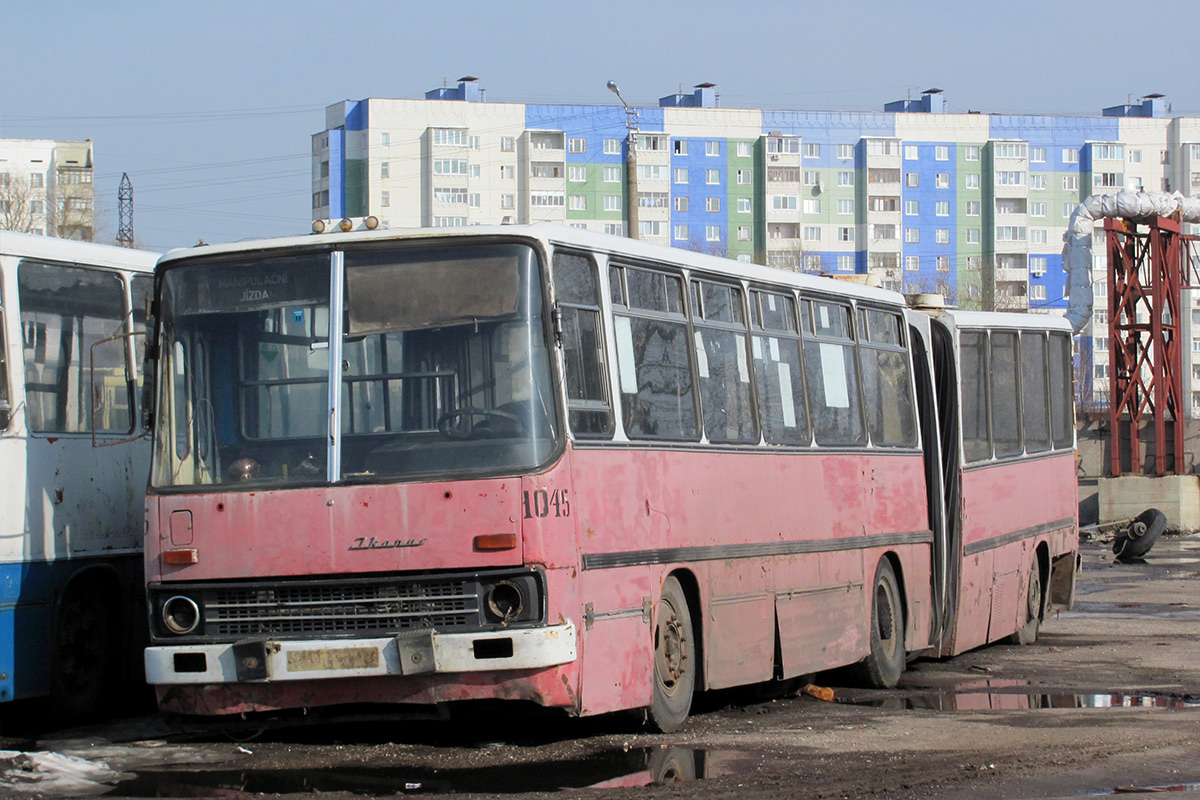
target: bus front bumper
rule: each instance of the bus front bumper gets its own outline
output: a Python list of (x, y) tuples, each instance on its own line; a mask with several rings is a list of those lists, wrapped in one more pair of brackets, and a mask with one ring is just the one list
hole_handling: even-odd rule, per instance
[(198, 684), (307, 680), (331, 678), (538, 669), (570, 663), (577, 657), (576, 629), (570, 622), (558, 626), (470, 633), (440, 633), (431, 630), (408, 632), (393, 637), (304, 641), (256, 639), (232, 643), (149, 647), (145, 652), (146, 681), (151, 685)]

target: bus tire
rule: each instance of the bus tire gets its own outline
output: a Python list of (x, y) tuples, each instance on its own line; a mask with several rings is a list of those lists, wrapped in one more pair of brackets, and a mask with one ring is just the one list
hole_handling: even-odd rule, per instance
[(1128, 529), (1118, 532), (1114, 539), (1112, 548), (1117, 561), (1131, 561), (1139, 559), (1148, 553), (1153, 545), (1166, 528), (1167, 519), (1164, 513), (1157, 509), (1148, 509), (1133, 520)]
[(694, 633), (686, 597), (678, 580), (672, 575), (664, 583), (660, 600), (654, 633), (654, 685), (649, 720), (653, 727), (663, 733), (672, 732), (682, 726), (689, 713), (696, 681), (697, 662)]
[(874, 688), (894, 688), (905, 668), (906, 658), (904, 635), (904, 616), (898, 580), (889, 560), (883, 557), (878, 564), (873, 585), (868, 656), (855, 666), (855, 672), (862, 683)]
[(1043, 598), (1039, 562), (1035, 553), (1031, 567), (1025, 601), (1025, 617), (1021, 627), (1009, 637), (1009, 643), (1019, 645), (1027, 645), (1035, 643), (1039, 633), (1042, 614)]
[(113, 694), (118, 674), (117, 663), (120, 632), (106, 599), (109, 595), (98, 582), (84, 580), (71, 585), (61, 600), (55, 624), (51, 672), (50, 713), (56, 724), (69, 724), (92, 719), (105, 710), (106, 702)]

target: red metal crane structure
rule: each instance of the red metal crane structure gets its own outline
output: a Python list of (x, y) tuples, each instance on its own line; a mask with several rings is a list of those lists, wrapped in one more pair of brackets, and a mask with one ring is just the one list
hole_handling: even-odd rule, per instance
[(1169, 216), (1105, 217), (1104, 226), (1107, 250), (1110, 382), (1110, 476), (1119, 477), (1124, 470), (1123, 456), (1128, 456), (1129, 472), (1141, 475), (1142, 445), (1153, 443), (1153, 475), (1184, 475), (1184, 421), (1182, 325), (1183, 321), (1182, 290), (1200, 288), (1200, 237), (1182, 234), (1180, 213)]

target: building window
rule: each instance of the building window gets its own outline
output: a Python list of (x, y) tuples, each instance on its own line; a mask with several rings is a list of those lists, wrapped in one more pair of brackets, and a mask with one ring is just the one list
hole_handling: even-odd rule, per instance
[(390, 146), (390, 132), (380, 132), (380, 147), (386, 148)]
[(811, 170), (813, 171), (805, 171), (803, 177), (805, 186), (816, 186), (820, 184), (820, 175), (819, 171)]
[(995, 241), (1026, 241), (1026, 228), (1023, 226), (996, 226), (995, 231)]
[(977, 228), (967, 228), (965, 231), (965, 242), (968, 244), (980, 244), (981, 240), (981, 231)]
[(935, 201), (935, 216), (949, 216), (949, 201)]
[(854, 171), (838, 171), (838, 187), (854, 187)]
[(479, 179), (481, 176), (481, 164), (471, 164), (469, 168), (469, 177), (473, 179)]
[(637, 175), (640, 180), (665, 180), (667, 169), (666, 165), (651, 165), (639, 164), (637, 167)]
[(1047, 268), (1047, 259), (1044, 257), (1030, 257), (1029, 262), (1029, 271), (1032, 276), (1039, 277), (1045, 275)]
[(1005, 171), (999, 170), (995, 172), (995, 184), (999, 186), (1021, 186), (1025, 184), (1025, 173), (1022, 171)]
[(935, 184), (936, 188), (950, 188), (950, 177), (948, 173), (937, 173)]
[(919, 271), (920, 267), (920, 260), (918, 256), (907, 256), (905, 259), (905, 267), (906, 271)]
[(515, 208), (515, 195), (511, 194), (502, 194), (500, 204), (502, 209), (511, 209)]
[(915, 200), (906, 200), (904, 203), (904, 213), (908, 216), (919, 216), (919, 201)]
[(470, 193), (469, 196), (469, 207), (477, 209), (481, 207), (481, 195), (478, 193)]
[(738, 198), (736, 202), (736, 209), (738, 213), (751, 213), (752, 209), (752, 202), (751, 198)]
[(687, 241), (689, 238), (689, 229), (687, 224), (678, 224), (673, 227), (673, 238), (677, 241)]
[(711, 140), (705, 141), (705, 155), (711, 157), (719, 157), (721, 154), (719, 141)]
[[(1095, 173), (1093, 176), (1093, 186), (1099, 188), (1111, 188), (1121, 186), (1121, 176), (1116, 173)], [(1194, 183), (1200, 185), (1200, 180)]]
[(1042, 229), (1033, 228), (1029, 230), (1030, 236), (1030, 244), (1041, 245), (1047, 244), (1048, 238), (1047, 229)]
[(950, 256), (936, 256), (936, 269), (939, 271), (946, 272), (950, 271)]
[(1033, 300), (1047, 300), (1047, 287), (1043, 284), (1031, 284), (1029, 288), (1030, 292), (1030, 298)]
[(904, 148), (904, 156), (905, 160), (919, 160), (919, 148), (915, 145), (906, 145)]
[(786, 195), (772, 195), (772, 208), (775, 210), (796, 210), (798, 207), (798, 197)]
[(721, 230), (720, 226), (710, 225), (706, 227), (706, 240), (710, 242), (717, 242), (721, 241)]
[(909, 227), (904, 229), (904, 241), (907, 243), (919, 243), (920, 239), (920, 229), (915, 227)]
[(689, 198), (685, 196), (679, 196), (674, 198), (674, 208), (675, 212), (684, 213), (688, 212), (689, 208)]
[(720, 185), (720, 170), (716, 169), (706, 169), (706, 184), (711, 185)]
[(501, 179), (511, 180), (515, 179), (515, 167), (512, 165), (500, 165), (500, 175)]
[(468, 136), (466, 131), (461, 129), (435, 128), (431, 130), (433, 144), (440, 146), (467, 146), (468, 142)]
[(737, 226), (737, 237), (739, 241), (750, 241), (752, 233), (750, 226)]
[(586, 153), (586, 138), (568, 138), (568, 152), (578, 154)]
[(1031, 147), (1029, 150), (1029, 161), (1037, 163), (1044, 163), (1046, 160), (1046, 147)]
[(969, 161), (979, 161), (980, 155), (980, 148), (977, 146), (964, 146), (964, 160)]
[(752, 149), (752, 143), (748, 142), (737, 142), (737, 153), (738, 157), (751, 157), (753, 152)]
[(476, 151), (480, 150), (480, 136), (470, 136), (468, 141), (468, 145), (470, 150)]
[(502, 152), (511, 152), (515, 151), (515, 141), (514, 137), (501, 137), (500, 142), (500, 148)]
[(1063, 163), (1072, 164), (1077, 164), (1079, 161), (1079, 150), (1076, 148), (1064, 148), (1062, 151), (1062, 159)]
[(767, 152), (770, 154), (798, 154), (800, 151), (800, 139), (792, 137), (767, 137)]
[(968, 173), (964, 175), (964, 189), (979, 189), (981, 185), (981, 176), (976, 173)]
[(1068, 175), (1062, 177), (1062, 189), (1065, 191), (1078, 191), (1078, 176), (1074, 175)]
[(467, 203), (467, 191), (465, 187), (463, 188), (434, 188), (434, 198), (435, 202), (448, 203)]
[(380, 197), (380, 203), (381, 207), (390, 207), (390, 191), (382, 191)]
[(533, 191), (529, 193), (529, 201), (531, 206), (538, 207), (563, 207), (565, 196), (563, 192), (547, 191)]
[(850, 144), (837, 144), (837, 158), (840, 159), (846, 160), (854, 158), (854, 145)]
[(433, 159), (433, 171), (435, 175), (468, 175), (468, 162), (464, 159)]
[(1028, 206), (1030, 216), (1035, 217), (1046, 217), (1046, 202), (1031, 202)]
[(585, 211), (587, 208), (587, 199), (586, 195), (570, 195), (568, 203), (568, 209), (575, 211)]
[(818, 143), (805, 143), (803, 147), (803, 157), (815, 159), (820, 158), (821, 152), (821, 145)]
[(849, 226), (842, 226), (837, 228), (837, 240), (840, 242), (854, 242), (854, 228)]
[(905, 174), (905, 186), (909, 188), (919, 188), (920, 182), (918, 173), (910, 172)]
[(854, 214), (854, 201), (851, 199), (841, 199), (837, 201), (837, 213), (840, 215), (850, 215)]
[(950, 229), (938, 228), (935, 232), (935, 242), (939, 244), (948, 244), (950, 241)]
[(585, 182), (587, 179), (587, 168), (583, 166), (568, 166), (568, 180), (574, 182)]
[(1029, 188), (1032, 190), (1043, 190), (1047, 189), (1047, 176), (1044, 174), (1031, 174), (1029, 176)]
[[(380, 178), (388, 178), (390, 175), (390, 163), (386, 161), (380, 163)], [(327, 169), (328, 162), (323, 162), (323, 166)]]
[(639, 221), (639, 235), (643, 237), (657, 237), (661, 236), (662, 224), (660, 221)]
[(677, 139), (673, 141), (673, 151), (675, 155), (684, 156), (688, 155), (688, 142), (684, 139)]
[(803, 203), (803, 213), (806, 214), (813, 215), (820, 214), (821, 208), (821, 204), (820, 199), (805, 199)]
[(1078, 206), (1078, 204), (1076, 203), (1067, 202), (1062, 204), (1062, 217), (1069, 219), (1071, 215)]
[(616, 195), (604, 195), (604, 211), (620, 211), (622, 208), (621, 197)]
[(706, 212), (713, 213), (720, 212), (721, 208), (721, 197), (706, 197)]
[(617, 166), (605, 166), (603, 173), (603, 181), (607, 183), (621, 183), (621, 167)]
[(806, 226), (804, 229), (804, 241), (817, 242), (821, 241), (821, 229), (816, 226)]
[(969, 271), (979, 271), (981, 268), (981, 256), (967, 256), (965, 260), (965, 268)]
[(609, 235), (622, 236), (624, 235), (623, 223), (605, 223), (604, 228), (604, 232)]
[(853, 271), (855, 267), (853, 255), (847, 255), (843, 254), (837, 256), (837, 269), (840, 271)]
[(676, 168), (674, 171), (674, 184), (687, 184), (689, 180), (688, 168)]
[(937, 145), (935, 148), (935, 160), (940, 161), (949, 161), (949, 146), (945, 145)]
[(617, 139), (604, 139), (603, 144), (603, 153), (607, 155), (617, 155), (621, 154), (622, 150), (621, 140)]
[(737, 170), (736, 175), (737, 183), (741, 185), (747, 185), (752, 183), (752, 170)]

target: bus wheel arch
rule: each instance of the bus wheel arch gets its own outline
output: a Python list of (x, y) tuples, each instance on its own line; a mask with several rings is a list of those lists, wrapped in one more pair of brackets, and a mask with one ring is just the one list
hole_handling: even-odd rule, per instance
[(663, 581), (653, 625), (653, 688), (649, 716), (651, 726), (664, 733), (676, 730), (683, 725), (689, 713), (694, 693), (701, 685), (701, 644), (698, 582), (690, 572), (681, 570), (668, 575)]
[(119, 676), (119, 658), (125, 639), (125, 621), (119, 611), (123, 600), (121, 582), (115, 573), (100, 567), (82, 570), (71, 578), (57, 601), (53, 622), (50, 685), (50, 713), (57, 721), (65, 723), (83, 720), (103, 708), (106, 698), (113, 696), (113, 683)]
[(905, 645), (907, 620), (905, 597), (899, 564), (894, 553), (887, 553), (878, 560), (870, 590), (869, 643), (868, 655), (854, 666), (853, 671), (860, 682), (875, 688), (894, 688), (905, 668), (907, 654)]
[(1036, 642), (1046, 612), (1050, 573), (1049, 552), (1045, 542), (1039, 542), (1030, 563), (1030, 572), (1021, 603), (1024, 618), (1015, 632), (1009, 636), (1008, 640), (1010, 644), (1027, 645)]

